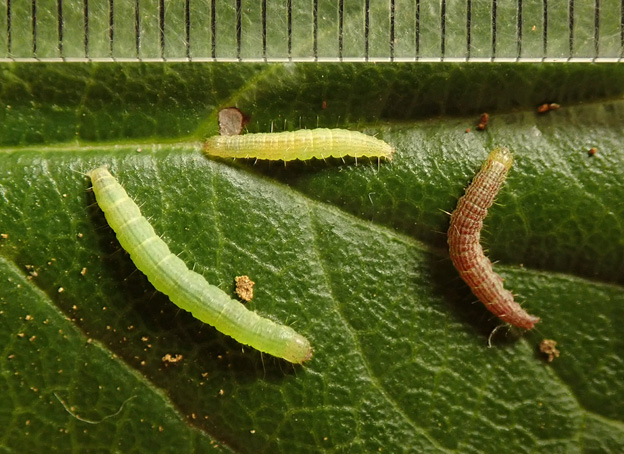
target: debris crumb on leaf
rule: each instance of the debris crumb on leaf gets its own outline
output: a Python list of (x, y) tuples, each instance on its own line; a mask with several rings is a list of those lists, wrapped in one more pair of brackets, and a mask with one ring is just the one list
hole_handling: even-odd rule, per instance
[(220, 110), (218, 115), (219, 127), (219, 133), (224, 136), (237, 135), (241, 134), (245, 125), (247, 124), (248, 120), (242, 112), (237, 107), (228, 107)]
[(556, 110), (560, 108), (560, 105), (556, 103), (545, 103), (538, 106), (537, 111), (539, 113), (545, 113), (552, 110)]
[(477, 129), (482, 131), (483, 130), (485, 129), (489, 121), (489, 114), (487, 113), (483, 113), (480, 118), (479, 122), (477, 126)]
[(242, 276), (235, 276), (236, 288), (236, 293), (241, 300), (248, 302), (252, 300), (253, 296), (253, 289), (255, 282), (250, 279), (246, 274)]
[(554, 358), (559, 357), (561, 352), (556, 348), (557, 342), (551, 339), (543, 339), (540, 344), (540, 351), (548, 356), (547, 361), (552, 362)]
[(595, 147), (593, 147), (588, 150), (588, 152), (589, 156), (593, 156), (597, 153), (598, 149)]
[(162, 361), (166, 363), (174, 364), (181, 361), (183, 359), (183, 355), (179, 354), (176, 354), (172, 356), (171, 354), (167, 354), (162, 357)]

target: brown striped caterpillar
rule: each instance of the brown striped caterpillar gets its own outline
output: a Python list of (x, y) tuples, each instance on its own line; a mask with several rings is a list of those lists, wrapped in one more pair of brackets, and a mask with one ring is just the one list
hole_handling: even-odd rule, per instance
[(340, 129), (320, 129), (300, 130), (292, 132), (250, 134), (229, 136), (216, 136), (208, 138), (204, 145), (204, 151), (211, 156), (238, 158), (253, 158), (265, 160), (306, 160), (314, 158), (324, 159), (330, 157), (341, 158), (347, 156), (358, 157), (381, 157), (391, 160), (395, 149), (387, 143), (374, 137), (359, 132)]
[(209, 284), (203, 276), (189, 269), (181, 259), (171, 252), (166, 244), (155, 232), (136, 204), (108, 171), (102, 167), (89, 172), (97, 202), (104, 213), (109, 224), (116, 234), (121, 245), (130, 255), (137, 268), (143, 272), (156, 289), (169, 296), (172, 301), (181, 308), (191, 312), (194, 317), (213, 326), (218, 330), (242, 343), (259, 350), (295, 363), (301, 363), (311, 358), (312, 350), (309, 341), (291, 328), (262, 317), (246, 308), (217, 287)]
[(500, 189), (513, 162), (513, 157), (507, 148), (496, 148), (490, 154), (464, 195), (459, 199), (457, 207), (451, 216), (450, 227), (448, 231), (448, 241), (451, 260), (463, 279), (487, 309), (505, 322), (524, 329), (532, 329), (540, 318), (529, 315), (515, 300), (512, 293), (504, 288), (502, 278), (493, 270), (491, 261), (486, 257), (480, 244), (480, 233), (487, 213)]

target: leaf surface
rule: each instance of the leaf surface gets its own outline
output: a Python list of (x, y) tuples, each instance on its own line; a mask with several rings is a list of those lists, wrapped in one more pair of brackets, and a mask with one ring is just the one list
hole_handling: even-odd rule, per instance
[[(213, 445), (235, 452), (575, 452), (620, 452), (624, 446), (623, 342), (619, 328), (624, 321), (624, 239), (623, 70), (616, 66), (538, 65), (91, 65), (11, 65), (0, 68), (3, 109), (0, 120), (0, 337), (4, 347), (0, 363), (6, 396), (0, 405), (4, 449), (36, 452), (50, 445), (61, 451), (204, 452)], [(234, 276), (246, 274), (257, 283), (250, 309), (292, 326), (312, 341), (315, 357), (300, 368), (244, 347), (180, 310), (149, 284), (121, 248), (94, 200), (85, 171), (107, 164), (172, 250), (210, 282), (233, 295)], [(529, 312), (542, 318), (536, 330), (521, 334), (499, 329), (487, 349), (488, 334), (499, 324), (461, 281), (448, 258), (445, 233), (450, 212), (491, 148), (508, 145), (517, 160), (488, 218), (482, 241), (506, 285)], [(282, 163), (208, 159), (201, 151), (201, 138), (216, 133), (218, 109), (234, 105), (250, 116), (249, 132), (319, 127), (342, 127), (377, 135), (397, 148), (392, 162), (352, 159)], [(544, 337), (556, 340), (562, 355), (548, 365), (536, 348)], [(535, 108), (545, 102), (559, 102), (561, 109), (538, 116)], [(484, 132), (474, 128), (483, 110), (492, 118)], [(183, 357), (177, 362), (163, 360), (166, 354)]]

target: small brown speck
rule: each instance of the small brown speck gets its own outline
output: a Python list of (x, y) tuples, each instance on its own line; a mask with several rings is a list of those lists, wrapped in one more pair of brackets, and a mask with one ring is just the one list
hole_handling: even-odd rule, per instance
[(560, 355), (560, 351), (556, 348), (557, 342), (551, 339), (543, 339), (539, 345), (540, 351), (548, 356), (547, 361), (552, 362), (554, 358), (561, 356)]
[(169, 363), (174, 364), (182, 360), (184, 356), (180, 354), (176, 354), (172, 356), (171, 354), (167, 354), (162, 357), (162, 361), (166, 363)]
[(236, 293), (241, 300), (248, 302), (252, 300), (253, 296), (253, 289), (255, 282), (251, 280), (248, 276), (244, 275), (235, 277), (236, 287)]
[(538, 105), (537, 112), (540, 113), (545, 113), (552, 110), (556, 110), (560, 108), (560, 105), (556, 103), (545, 103), (539, 106)]
[(487, 113), (483, 113), (481, 116), (478, 124), (477, 127), (478, 130), (484, 130), (486, 127), (489, 121), (489, 114)]
[(4, 239), (8, 239), (9, 235), (6, 233), (0, 233), (0, 238)]
[(590, 148), (588, 152), (589, 156), (593, 156), (597, 153), (598, 149), (595, 147), (591, 147), (593, 148)]
[(537, 112), (540, 113), (544, 113), (549, 111), (549, 104), (542, 104), (537, 108)]
[(87, 268), (85, 266), (80, 272), (81, 275), (84, 276), (85, 276), (87, 272)]

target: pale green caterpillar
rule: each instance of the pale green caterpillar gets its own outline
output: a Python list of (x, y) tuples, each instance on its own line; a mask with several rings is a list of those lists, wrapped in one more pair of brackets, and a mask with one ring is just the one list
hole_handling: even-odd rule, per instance
[(278, 324), (247, 309), (240, 303), (232, 299), (216, 286), (210, 285), (202, 275), (188, 269), (184, 262), (169, 250), (168, 246), (155, 232), (136, 204), (106, 168), (101, 167), (89, 172), (97, 202), (104, 213), (109, 224), (115, 232), (121, 245), (130, 255), (137, 268), (143, 272), (156, 289), (167, 295), (177, 306), (192, 313), (194, 317), (213, 326), (221, 332), (230, 336), (239, 342), (277, 357), (283, 358), (293, 363), (301, 363), (311, 358), (312, 349), (308, 340), (287, 326)]
[(386, 142), (371, 136), (359, 132), (340, 129), (321, 129), (301, 130), (291, 132), (269, 133), (263, 133), (227, 136), (216, 136), (208, 138), (204, 145), (204, 150), (208, 155), (221, 157), (236, 158), (251, 158), (271, 160), (306, 160), (314, 158), (324, 159), (330, 157), (341, 158), (345, 156), (360, 157), (382, 157), (391, 161), (394, 152), (394, 148)]

